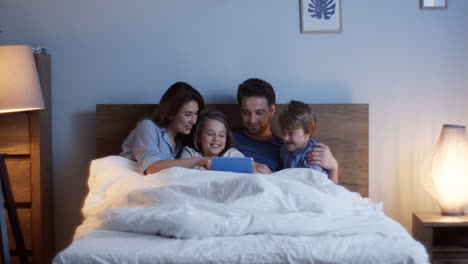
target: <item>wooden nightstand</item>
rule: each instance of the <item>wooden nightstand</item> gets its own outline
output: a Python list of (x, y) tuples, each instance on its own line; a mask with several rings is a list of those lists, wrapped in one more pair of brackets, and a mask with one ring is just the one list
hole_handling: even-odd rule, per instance
[(460, 216), (444, 216), (437, 212), (421, 212), (419, 213), (413, 213), (413, 237), (425, 246), (431, 260), (431, 263), (468, 263), (468, 215)]
[[(36, 264), (51, 263), (53, 255), (52, 191), (51, 126), (51, 68), (50, 54), (36, 54), (35, 58), (46, 109), (42, 110), (0, 114), (0, 152), (7, 154), (6, 164), (25, 244), (31, 263)], [(11, 230), (8, 230), (10, 251), (12, 263), (20, 263), (14, 250), (16, 246), (12, 237)]]

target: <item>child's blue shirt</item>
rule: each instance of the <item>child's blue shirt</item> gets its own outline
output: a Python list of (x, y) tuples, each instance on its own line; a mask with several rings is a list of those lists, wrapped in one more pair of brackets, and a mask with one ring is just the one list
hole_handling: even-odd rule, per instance
[(290, 168), (310, 168), (318, 171), (328, 175), (328, 170), (325, 169), (317, 165), (308, 164), (306, 159), (308, 151), (315, 147), (316, 141), (310, 140), (305, 147), (294, 154), (286, 150), (286, 148), (283, 144), (280, 151), (280, 158), (282, 162), (283, 169)]

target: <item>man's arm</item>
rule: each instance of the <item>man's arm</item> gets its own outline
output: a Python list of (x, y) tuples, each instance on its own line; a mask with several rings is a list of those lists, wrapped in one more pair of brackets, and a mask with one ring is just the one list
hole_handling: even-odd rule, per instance
[(269, 167), (263, 164), (262, 164), (255, 162), (254, 163), (254, 173), (267, 174), (271, 174), (272, 172), (269, 168)]
[(307, 163), (313, 165), (318, 165), (325, 169), (329, 170), (329, 177), (336, 185), (338, 182), (338, 163), (332, 154), (328, 146), (322, 143), (317, 143), (314, 148), (311, 149), (307, 154)]

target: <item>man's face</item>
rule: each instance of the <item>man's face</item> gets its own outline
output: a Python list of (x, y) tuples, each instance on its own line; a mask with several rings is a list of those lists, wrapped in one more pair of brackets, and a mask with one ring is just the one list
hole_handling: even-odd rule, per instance
[(250, 97), (242, 97), (240, 108), (241, 108), (241, 116), (242, 122), (244, 127), (250, 135), (255, 136), (262, 136), (266, 133), (270, 133), (270, 121), (274, 114), (275, 110), (275, 105), (268, 106), (267, 98), (263, 97), (252, 96)]

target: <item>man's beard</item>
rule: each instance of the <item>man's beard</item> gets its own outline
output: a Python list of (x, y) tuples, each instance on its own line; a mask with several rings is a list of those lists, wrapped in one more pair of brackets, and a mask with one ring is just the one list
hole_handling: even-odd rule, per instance
[(267, 126), (261, 126), (261, 125), (257, 128), (249, 128), (247, 127), (245, 128), (250, 135), (257, 136), (262, 134), (267, 130)]

